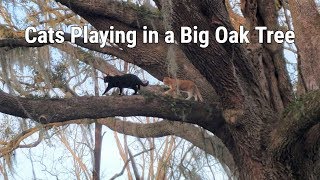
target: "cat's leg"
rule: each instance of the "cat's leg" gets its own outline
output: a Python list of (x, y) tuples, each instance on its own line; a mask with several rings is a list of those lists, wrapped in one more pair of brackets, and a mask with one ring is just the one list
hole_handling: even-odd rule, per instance
[(136, 86), (131, 88), (135, 91), (133, 95), (137, 95), (138, 90), (138, 86), (137, 88)]
[(195, 88), (194, 86), (192, 93), (192, 94), (195, 99), (195, 101), (198, 101), (198, 96), (196, 92), (197, 92), (196, 86)]
[(113, 86), (108, 86), (102, 95), (105, 95), (112, 87)]
[(193, 96), (193, 92), (187, 92), (188, 96), (186, 99), (186, 100), (190, 100), (192, 97)]
[(176, 91), (175, 87), (174, 87), (170, 85), (169, 87), (170, 89), (163, 93), (166, 95), (174, 95), (175, 90)]
[(195, 101), (198, 101), (198, 97), (196, 93), (193, 94), (193, 95), (195, 99)]
[(119, 95), (122, 95), (123, 88), (119, 87), (120, 91)]

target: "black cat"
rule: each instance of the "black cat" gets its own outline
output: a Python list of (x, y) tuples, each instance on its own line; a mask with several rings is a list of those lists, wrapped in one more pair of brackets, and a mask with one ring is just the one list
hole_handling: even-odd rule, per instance
[(114, 87), (118, 87), (120, 90), (120, 96), (122, 93), (123, 88), (129, 88), (135, 90), (134, 95), (138, 94), (137, 93), (139, 89), (140, 91), (140, 85), (145, 86), (146, 86), (150, 83), (147, 81), (145, 83), (140, 80), (136, 75), (130, 74), (124, 74), (126, 75), (116, 76), (105, 76), (104, 78), (104, 82), (107, 83), (108, 81), (108, 86), (102, 95), (105, 95), (110, 89)]

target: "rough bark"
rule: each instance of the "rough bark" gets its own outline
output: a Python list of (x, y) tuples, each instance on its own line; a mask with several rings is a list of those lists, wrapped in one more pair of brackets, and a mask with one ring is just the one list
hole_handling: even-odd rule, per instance
[[(223, 16), (227, 17), (227, 12), (220, 9), (225, 4), (222, 2), (203, 2), (193, 3), (189, 1), (172, 1), (172, 9), (167, 11), (172, 12), (172, 19), (165, 19), (165, 21), (171, 21), (172, 30), (173, 30), (178, 38), (178, 42), (180, 41), (181, 31), (180, 27), (185, 26), (192, 27), (196, 25), (198, 27), (198, 31), (205, 30), (210, 30), (210, 36), (209, 40), (210, 44), (207, 48), (201, 48), (197, 43), (181, 44), (180, 46), (188, 58), (197, 69), (201, 70), (201, 72), (215, 89), (221, 100), (224, 109), (243, 109), (244, 97), (244, 93), (240, 87), (239, 82), (236, 76), (236, 70), (234, 64), (235, 61), (240, 62), (246, 60), (244, 56), (239, 56), (241, 51), (239, 45), (232, 45), (227, 43), (222, 45), (218, 43), (214, 40), (215, 34), (214, 36), (215, 29), (222, 24), (225, 24), (229, 30), (231, 26), (228, 22), (221, 21)], [(251, 72), (246, 63), (242, 67), (246, 69), (247, 73), (246, 75), (251, 76)], [(194, 18), (190, 18), (189, 15), (191, 12), (195, 14)], [(209, 7), (206, 12), (201, 12), (204, 7)], [(251, 86), (255, 86), (254, 81), (250, 81)], [(188, 3), (193, 4), (189, 6), (184, 5)], [(252, 76), (247, 79), (253, 80)], [(182, 13), (184, 12), (190, 12), (188, 13)]]
[(278, 24), (277, 19), (277, 10), (274, 1), (265, 1), (255, 0), (251, 1), (243, 0), (241, 2), (243, 15), (246, 19), (250, 32), (250, 43), (246, 47), (249, 52), (249, 56), (251, 56), (254, 66), (257, 69), (259, 81), (263, 91), (264, 96), (276, 111), (281, 112), (292, 100), (292, 88), (286, 67), (283, 52), (283, 44), (278, 44), (274, 41), (270, 44), (266, 43), (262, 44), (258, 43), (258, 38), (257, 31), (253, 30), (257, 26), (266, 26), (270, 30), (276, 31), (281, 29)]
[[(48, 123), (61, 122), (69, 120), (88, 118), (96, 119), (98, 118), (120, 116), (142, 116), (166, 118), (172, 120), (181, 121), (198, 124), (211, 131), (218, 130), (224, 123), (219, 106), (215, 104), (208, 105), (184, 100), (179, 100), (168, 97), (155, 96), (151, 94), (143, 96), (129, 96), (85, 97), (78, 97), (66, 99), (54, 99), (36, 100), (12, 96), (0, 90), (0, 112), (23, 118), (29, 118), (33, 120), (44, 124)], [(160, 111), (154, 111), (154, 109), (160, 109)]]
[[(282, 45), (272, 43), (260, 45), (254, 43), (255, 37), (251, 34), (252, 44), (248, 49), (252, 52), (248, 53), (242, 45), (228, 43), (220, 44), (213, 40), (215, 29), (223, 24), (229, 31), (233, 30), (223, 1), (219, 0), (205, 1), (207, 0), (191, 1), (170, 0), (166, 1), (157, 1), (157, 5), (170, 14), (164, 19), (179, 38), (181, 26), (198, 26), (198, 30), (209, 30), (211, 38), (209, 47), (204, 49), (193, 43), (176, 46), (176, 58), (179, 65), (178, 77), (186, 76), (191, 79), (196, 80), (202, 91), (208, 97), (205, 102), (213, 102), (214, 96), (208, 92), (216, 92), (221, 105), (213, 104), (203, 104), (195, 102), (176, 100), (165, 97), (152, 95), (123, 97), (81, 97), (65, 99), (33, 100), (11, 96), (0, 91), (0, 111), (9, 114), (20, 117), (28, 117), (41, 123), (58, 122), (82, 118), (98, 118), (118, 116), (151, 116), (197, 124), (213, 133), (220, 138), (233, 157), (235, 165), (239, 167), (239, 179), (299, 179), (308, 174), (310, 179), (314, 178), (319, 171), (319, 106), (319, 92), (307, 96), (296, 104), (292, 104), (292, 109), (288, 105), (291, 101), (292, 91), (283, 61)], [(128, 56), (125, 60), (140, 66), (159, 79), (167, 75), (166, 56), (169, 47), (163, 42), (145, 45), (141, 43), (141, 26), (159, 20), (157, 16), (148, 16), (148, 21), (144, 21), (137, 11), (128, 6), (118, 6), (117, 2), (109, 1), (80, 1), (58, 0), (83, 17), (99, 30), (108, 30), (110, 24), (121, 30), (138, 30), (138, 46), (133, 49), (126, 48), (125, 45), (119, 45)], [(261, 25), (267, 26), (270, 30), (278, 30), (276, 11), (274, 1), (268, 1), (256, 0), (250, 1), (242, 0), (242, 9), (251, 27)], [(128, 134), (132, 133), (139, 137), (145, 134), (127, 129)], [(161, 32), (163, 24), (159, 23), (155, 28)], [(281, 116), (282, 109), (288, 106), (288, 110)], [(147, 127), (151, 125), (142, 125), (135, 128)], [(133, 124), (128, 123), (124, 128), (128, 128)], [(116, 124), (114, 129), (122, 130)], [(171, 133), (169, 130), (162, 134)], [(173, 132), (179, 134), (179, 130)]]
[(95, 126), (95, 139), (94, 154), (94, 158), (93, 177), (92, 175), (93, 180), (100, 180), (100, 170), (101, 158), (102, 134), (102, 125), (100, 123), (96, 123)]
[(308, 94), (291, 106), (285, 113), (284, 117), (278, 125), (279, 128), (275, 129), (272, 134), (272, 148), (275, 158), (287, 164), (292, 167), (293, 173), (297, 179), (315, 179), (319, 172), (319, 140), (318, 138), (320, 135), (319, 127), (320, 123), (320, 92), (316, 91)]
[[(190, 61), (200, 70), (215, 89), (221, 99), (224, 109), (234, 108), (245, 109), (244, 115), (238, 117), (238, 121), (240, 128), (231, 127), (231, 135), (234, 140), (234, 146), (227, 146), (235, 157), (238, 167), (242, 167), (240, 174), (241, 178), (246, 179), (250, 178), (257, 179), (278, 179), (291, 177), (290, 170), (284, 165), (271, 158), (269, 152), (265, 150), (268, 148), (261, 142), (268, 142), (268, 134), (271, 130), (267, 123), (271, 123), (278, 120), (277, 116), (272, 115), (273, 110), (269, 109), (271, 105), (267, 103), (260, 93), (261, 87), (256, 76), (257, 72), (252, 67), (248, 60), (243, 49), (239, 46), (226, 43), (222, 45), (217, 43), (211, 38), (209, 47), (202, 49), (196, 44), (179, 44)], [(220, 1), (183, 1), (172, 1), (171, 13), (172, 17), (171, 22), (172, 27), (179, 38), (181, 26), (192, 26), (197, 25), (199, 30), (209, 30), (213, 38), (215, 30), (218, 26), (223, 25), (232, 30), (231, 26), (227, 18), (224, 4)], [(284, 78), (285, 90), (281, 89), (284, 96), (290, 97), (292, 95), (286, 93), (291, 91), (288, 79), (285, 73), (283, 66), (277, 65), (283, 69), (279, 77)], [(290, 98), (284, 98), (277, 101), (288, 103), (290, 102)], [(194, 18), (190, 19), (186, 12), (194, 13)], [(283, 106), (278, 108), (273, 108), (277, 111), (281, 111)], [(260, 98), (260, 103), (255, 100)], [(284, 86), (280, 83), (279, 87)]]
[(292, 17), (296, 38), (295, 40), (298, 51), (299, 80), (298, 85), (298, 95), (301, 95), (309, 91), (319, 89), (320, 85), (320, 78), (319, 74), (320, 68), (320, 15), (314, 0), (305, 0), (301, 1), (289, 0), (289, 6)]

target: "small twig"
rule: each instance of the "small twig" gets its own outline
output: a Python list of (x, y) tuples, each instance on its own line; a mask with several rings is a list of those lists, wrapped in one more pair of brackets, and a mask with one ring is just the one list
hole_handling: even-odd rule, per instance
[(113, 176), (113, 177), (110, 178), (110, 180), (112, 180), (116, 179), (116, 178), (121, 176), (124, 172), (126, 167), (131, 160), (135, 157), (140, 155), (146, 152), (153, 150), (155, 148), (151, 148), (147, 150), (145, 150), (139, 153), (134, 155), (127, 160), (124, 165), (121, 171)]

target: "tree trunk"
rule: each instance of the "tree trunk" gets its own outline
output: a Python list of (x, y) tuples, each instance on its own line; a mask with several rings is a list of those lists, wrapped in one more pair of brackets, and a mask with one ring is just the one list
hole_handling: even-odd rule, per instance
[(100, 180), (100, 171), (101, 157), (102, 139), (102, 125), (99, 123), (95, 123), (95, 138), (94, 155), (94, 159), (93, 176), (93, 180)]
[(320, 70), (320, 17), (319, 11), (316, 6), (315, 1), (311, 0), (305, 0), (301, 1), (289, 0), (289, 4), (290, 10), (292, 17), (294, 28), (296, 36), (295, 40), (298, 51), (298, 63), (299, 73), (298, 92), (297, 90), (298, 95), (302, 95), (309, 91), (319, 89), (320, 85), (320, 78), (319, 74)]
[[(240, 179), (287, 179), (291, 177), (290, 170), (286, 166), (275, 159), (273, 159), (272, 152), (268, 151), (269, 135), (272, 129), (269, 125), (275, 122), (280, 118), (275, 114), (283, 109), (284, 105), (288, 104), (291, 99), (290, 89), (289, 80), (285, 69), (274, 68), (283, 64), (282, 53), (274, 56), (274, 52), (280, 47), (269, 45), (269, 50), (264, 53), (267, 58), (263, 61), (274, 59), (282, 62), (271, 66), (272, 72), (264, 66), (260, 68), (269, 70), (265, 74), (275, 77), (276, 83), (270, 84), (264, 90), (255, 75), (259, 73), (248, 62), (249, 57), (244, 56), (245, 50), (236, 44), (218, 44), (214, 39), (210, 39), (210, 46), (202, 50), (197, 44), (179, 44), (192, 64), (203, 73), (215, 89), (217, 93), (221, 97), (226, 97), (226, 99), (222, 98), (222, 103), (225, 110), (229, 108), (244, 108), (244, 114), (236, 117), (237, 121), (236, 125), (228, 124), (227, 127), (231, 134), (229, 138), (218, 136), (225, 142), (230, 142), (227, 146), (230, 150), (240, 171)], [(210, 30), (210, 37), (214, 37), (214, 33), (217, 27), (223, 25), (229, 29), (227, 30), (232, 30), (227, 14), (226, 9), (222, 1), (216, 1), (212, 2), (204, 1), (187, 1), (182, 2), (177, 0), (172, 2), (172, 27), (177, 37), (180, 37), (180, 27), (197, 25), (199, 30)], [(265, 98), (265, 94), (257, 92), (261, 90), (268, 93), (270, 98)], [(192, 12), (194, 18), (190, 18), (186, 12)], [(278, 77), (271, 73), (276, 71), (278, 72)], [(272, 82), (272, 78), (265, 78), (267, 81)], [(272, 47), (274, 51), (269, 52)], [(274, 88), (269, 88), (269, 86), (274, 86)], [(254, 62), (253, 58), (250, 62)]]
[[(99, 122), (95, 123), (95, 127), (94, 146), (94, 150), (93, 154), (94, 158), (93, 165), (93, 180), (100, 180), (100, 172), (101, 158), (102, 140), (102, 126)], [(94, 84), (95, 96), (99, 96), (99, 90), (98, 77), (98, 73), (96, 69), (93, 69), (94, 79)]]

